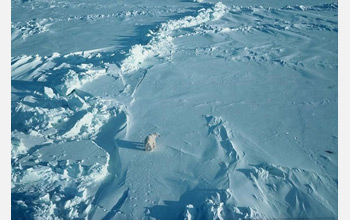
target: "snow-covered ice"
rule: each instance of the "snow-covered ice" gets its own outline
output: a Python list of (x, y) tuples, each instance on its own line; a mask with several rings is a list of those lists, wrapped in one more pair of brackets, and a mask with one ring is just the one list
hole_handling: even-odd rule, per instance
[[(11, 219), (157, 219), (161, 220), (176, 219), (196, 220), (203, 219), (278, 219), (308, 218), (338, 219), (338, 2), (333, 0), (249, 1), (177, 0), (133, 1), (83, 1), (11, 0)], [(144, 142), (146, 136), (153, 133), (160, 133), (156, 149), (145, 153)]]

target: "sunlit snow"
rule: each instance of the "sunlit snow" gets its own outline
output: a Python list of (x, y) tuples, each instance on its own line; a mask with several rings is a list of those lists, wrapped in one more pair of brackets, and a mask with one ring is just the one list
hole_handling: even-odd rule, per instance
[[(161, 220), (178, 219), (194, 220), (207, 219), (338, 219), (338, 2), (331, 0), (250, 1), (178, 0), (141, 1), (137, 0), (101, 1), (11, 0), (11, 219), (157, 219)], [(145, 152), (144, 143), (146, 135), (159, 133), (155, 150)]]

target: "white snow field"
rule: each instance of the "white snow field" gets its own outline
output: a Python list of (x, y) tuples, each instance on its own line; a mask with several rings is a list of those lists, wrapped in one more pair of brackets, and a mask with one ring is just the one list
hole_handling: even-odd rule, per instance
[[(11, 219), (86, 219), (90, 220), (129, 219), (189, 220), (218, 219), (338, 219), (338, 2), (333, 0), (293, 0), (289, 1), (227, 0), (165, 0), (143, 1), (137, 0), (105, 1), (11, 0)], [(150, 133), (160, 133), (156, 148), (150, 152), (144, 151), (143, 140)]]

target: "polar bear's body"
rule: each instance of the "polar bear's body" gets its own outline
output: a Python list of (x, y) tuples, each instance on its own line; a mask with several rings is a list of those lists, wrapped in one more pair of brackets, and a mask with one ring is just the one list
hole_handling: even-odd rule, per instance
[(161, 134), (155, 133), (151, 133), (153, 134), (150, 134), (146, 137), (144, 145), (145, 149), (145, 151), (152, 151), (156, 146), (156, 138), (161, 136), (159, 135)]

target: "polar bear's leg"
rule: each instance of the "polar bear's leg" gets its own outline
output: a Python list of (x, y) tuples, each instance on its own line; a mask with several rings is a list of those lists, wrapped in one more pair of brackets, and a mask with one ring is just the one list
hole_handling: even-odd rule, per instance
[(152, 150), (152, 146), (147, 143), (145, 146), (145, 151), (151, 151)]

